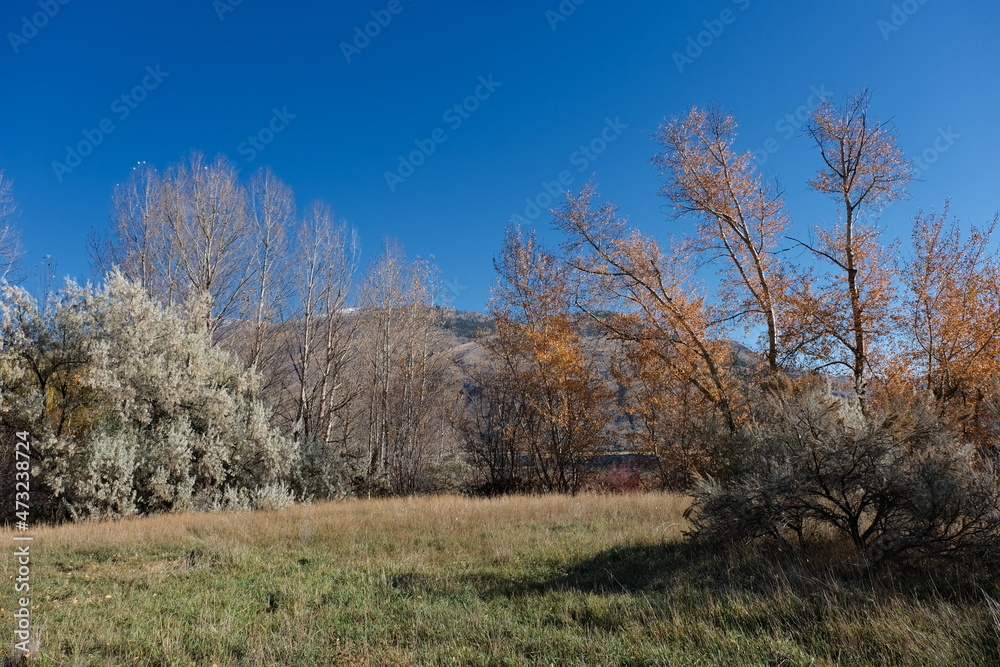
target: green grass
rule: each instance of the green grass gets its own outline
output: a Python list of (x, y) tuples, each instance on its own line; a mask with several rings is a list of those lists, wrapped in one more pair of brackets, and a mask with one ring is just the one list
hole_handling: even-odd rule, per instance
[[(855, 567), (700, 553), (682, 541), (684, 499), (669, 495), (593, 496), (474, 500), (455, 497), (344, 502), (292, 508), (278, 512), (184, 515), (38, 529), (32, 552), (33, 624), (42, 631), (38, 665), (783, 665), (986, 665), (999, 663), (1000, 618), (987, 601), (999, 596), (984, 584), (957, 586), (943, 573), (931, 580), (923, 573), (869, 575)], [(14, 595), (11, 585), (2, 611), (9, 628)]]

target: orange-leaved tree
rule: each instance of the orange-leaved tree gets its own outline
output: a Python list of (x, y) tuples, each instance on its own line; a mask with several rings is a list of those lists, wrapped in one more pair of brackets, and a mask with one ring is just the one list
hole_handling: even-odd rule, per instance
[(722, 260), (720, 292), (717, 303), (732, 320), (744, 323), (747, 330), (763, 325), (766, 344), (765, 356), (770, 372), (777, 372), (782, 362), (781, 340), (783, 331), (796, 326), (788, 305), (788, 271), (777, 252), (789, 222), (781, 195), (774, 186), (764, 180), (750, 152), (737, 153), (733, 146), (738, 131), (734, 118), (717, 109), (707, 110), (693, 108), (686, 117), (664, 123), (655, 137), (664, 149), (651, 160), (667, 179), (659, 193), (672, 202), (679, 216), (695, 215), (696, 234), (685, 241), (690, 249), (709, 261)]
[(538, 486), (547, 491), (575, 493), (584, 485), (588, 459), (606, 448), (608, 441), (608, 427), (614, 415), (614, 393), (600, 372), (583, 339), (571, 310), (573, 286), (561, 261), (542, 247), (533, 233), (524, 234), (519, 228), (510, 228), (501, 255), (495, 263), (500, 279), (490, 306), (496, 325), (496, 334), (486, 345), (534, 415), (535, 429), (523, 431), (520, 452)]
[(812, 113), (806, 131), (820, 150), (823, 166), (809, 186), (835, 199), (840, 204), (840, 219), (838, 225), (815, 229), (816, 240), (798, 242), (829, 267), (822, 280), (799, 293), (800, 316), (809, 335), (803, 341), (801, 351), (826, 366), (838, 365), (846, 368), (852, 379), (857, 398), (864, 411), (867, 403), (869, 378), (891, 355), (890, 347), (895, 286), (890, 252), (881, 241), (879, 229), (868, 221), (886, 205), (905, 196), (912, 169), (898, 146), (892, 128), (873, 119), (870, 113), (870, 96), (866, 89), (847, 97), (843, 107), (824, 99)]
[(642, 422), (643, 441), (649, 451), (668, 449), (674, 461), (696, 468), (687, 472), (708, 472), (702, 464), (709, 459), (724, 465), (724, 457), (691, 448), (691, 434), (720, 432), (723, 437), (698, 444), (710, 451), (720, 442), (727, 442), (738, 432), (745, 415), (745, 400), (738, 374), (734, 373), (736, 347), (726, 340), (725, 317), (709, 305), (693, 283), (693, 257), (680, 251), (668, 256), (654, 239), (629, 229), (611, 202), (596, 203), (593, 186), (587, 186), (556, 214), (556, 224), (566, 235), (565, 249), (569, 263), (584, 279), (578, 305), (603, 327), (610, 336), (623, 342), (623, 367), (617, 374), (627, 390), (630, 412)]
[(906, 294), (901, 324), (907, 334), (908, 352), (920, 380), (953, 418), (963, 422), (966, 436), (982, 444), (993, 441), (983, 403), (993, 393), (996, 378), (1000, 376), (1000, 263), (990, 242), (998, 220), (981, 229), (972, 227), (966, 235), (957, 221), (949, 220), (947, 205), (941, 214), (917, 214), (912, 234), (913, 256), (903, 271)]

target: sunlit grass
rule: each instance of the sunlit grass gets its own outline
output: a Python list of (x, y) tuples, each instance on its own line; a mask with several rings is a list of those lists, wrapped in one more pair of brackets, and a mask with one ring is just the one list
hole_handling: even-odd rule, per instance
[[(43, 632), (39, 665), (509, 665), (996, 664), (999, 627), (985, 593), (961, 594), (879, 580), (855, 568), (698, 553), (683, 542), (685, 498), (651, 494), (622, 496), (537, 497), (478, 500), (455, 497), (354, 501), (295, 507), (275, 512), (185, 515), (36, 529), (32, 566), (33, 624)], [(3, 613), (10, 624), (11, 592)]]

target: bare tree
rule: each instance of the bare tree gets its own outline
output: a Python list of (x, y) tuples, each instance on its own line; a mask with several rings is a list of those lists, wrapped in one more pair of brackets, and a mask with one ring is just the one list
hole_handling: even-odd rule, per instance
[(488, 359), (463, 365), (465, 383), (462, 399), (455, 407), (452, 421), (472, 468), (472, 485), (476, 491), (490, 495), (530, 490), (530, 469), (524, 456), (524, 445), (540, 431), (539, 417), (508, 367), (498, 360)]
[(353, 352), (352, 340), (356, 329), (356, 319), (348, 307), (359, 260), (359, 247), (356, 233), (345, 226), (336, 224), (327, 206), (317, 203), (299, 229), (292, 266), (293, 309), (283, 315), (283, 339), (291, 370), (291, 383), (286, 386), (282, 403), (296, 439), (345, 444), (351, 429), (351, 403), (358, 393), (348, 374)]
[(250, 333), (246, 336), (241, 355), (247, 365), (257, 367), (261, 372), (265, 390), (277, 381), (283, 349), (276, 335), (281, 317), (288, 308), (288, 302), (293, 290), (289, 280), (290, 252), (288, 231), (293, 228), (296, 215), (294, 197), (290, 188), (274, 175), (270, 169), (264, 169), (255, 174), (250, 183), (248, 193), (248, 209), (252, 224), (253, 238), (253, 279), (243, 303), (244, 319), (249, 321)]
[(101, 278), (116, 269), (130, 281), (140, 284), (153, 297), (165, 304), (172, 304), (177, 300), (180, 287), (175, 276), (175, 268), (171, 258), (171, 247), (163, 216), (164, 177), (154, 168), (144, 162), (133, 167), (127, 182), (116, 185), (110, 211), (110, 230), (106, 235), (91, 237), (91, 259)]
[(6, 280), (16, 283), (17, 273), (22, 255), (21, 239), (13, 223), (18, 213), (18, 209), (12, 193), (12, 182), (0, 169), (0, 281)]
[(92, 243), (95, 262), (103, 272), (117, 266), (126, 277), (142, 284), (152, 296), (166, 305), (186, 304), (199, 311), (197, 316), (216, 339), (232, 332), (220, 330), (220, 323), (246, 314), (249, 295), (258, 269), (255, 226), (249, 213), (246, 194), (232, 165), (222, 155), (209, 164), (201, 153), (192, 152), (187, 160), (161, 173), (144, 165), (134, 168), (130, 180), (116, 189), (112, 207), (110, 235)]
[(382, 253), (369, 267), (361, 295), (360, 378), (364, 394), (364, 430), (361, 444), (367, 463), (365, 474), (369, 492), (414, 493), (426, 490), (433, 467), (443, 456), (443, 435), (448, 427), (443, 401), (447, 400), (442, 386), (446, 365), (439, 310), (436, 305), (439, 296), (434, 267), (427, 261), (409, 261), (398, 245), (387, 241)]
[(163, 212), (171, 243), (171, 257), (184, 286), (184, 299), (203, 298), (205, 312), (201, 314), (207, 330), (215, 336), (220, 333), (219, 326), (225, 319), (238, 317), (254, 277), (253, 246), (254, 234), (247, 210), (245, 194), (233, 165), (220, 155), (212, 164), (206, 164), (201, 153), (192, 153), (187, 162), (173, 167), (167, 178)]

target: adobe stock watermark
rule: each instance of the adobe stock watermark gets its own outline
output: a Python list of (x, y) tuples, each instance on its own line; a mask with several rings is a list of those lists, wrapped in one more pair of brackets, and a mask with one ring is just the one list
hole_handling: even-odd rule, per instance
[(951, 126), (945, 128), (939, 127), (937, 131), (937, 136), (932, 143), (918, 155), (910, 160), (915, 173), (914, 176), (918, 177), (930, 169), (941, 157), (946, 152), (951, 149), (954, 145), (962, 136), (955, 132)]
[[(576, 177), (572, 169), (562, 169), (553, 181), (540, 181), (540, 190), (533, 196), (525, 198), (525, 207), (521, 213), (512, 213), (510, 219), (521, 222), (525, 220), (534, 221), (549, 209), (575, 181)], [(620, 115), (613, 118), (605, 118), (604, 126), (595, 137), (572, 152), (568, 158), (569, 165), (576, 168), (575, 173), (582, 173), (620, 137), (629, 126), (620, 120)]]
[(404, 11), (405, 6), (401, 0), (390, 0), (385, 8), (371, 11), (372, 20), (362, 25), (355, 26), (352, 42), (342, 41), (339, 45), (347, 63), (351, 63), (354, 56), (358, 55), (366, 48), (381, 34), (383, 30), (389, 26), (393, 19)]
[(463, 294), (468, 289), (468, 285), (463, 285), (457, 277), (453, 280), (443, 279), (442, 284), (446, 293), (445, 297), (446, 303), (451, 304)]
[(106, 116), (99, 121), (93, 130), (84, 129), (81, 133), (84, 138), (72, 145), (66, 144), (66, 156), (62, 162), (56, 161), (52, 163), (52, 170), (60, 184), (66, 175), (71, 173), (83, 163), (83, 159), (95, 151), (93, 150), (104, 143), (104, 139), (116, 129), (114, 118), (124, 122), (146, 99), (171, 73), (162, 71), (159, 66), (146, 65), (146, 74), (140, 82), (111, 101), (110, 109), (113, 116)]
[(38, 634), (32, 631), (31, 598), (31, 544), (34, 538), (28, 533), (31, 527), (30, 506), (30, 488), (31, 444), (28, 432), (17, 432), (14, 453), (15, 482), (14, 497), (14, 505), (15, 527), (18, 532), (12, 537), (15, 544), (13, 563), (16, 571), (13, 588), (19, 596), (16, 601), (16, 611), (12, 614), (15, 624), (14, 636), (16, 640), (14, 647), (23, 659), (27, 659), (38, 650)]
[(224, 21), (227, 14), (235, 11), (237, 7), (242, 4), (243, 0), (213, 0), (212, 6), (216, 13), (220, 21)]
[(771, 136), (764, 141), (760, 149), (751, 152), (759, 167), (763, 165), (768, 161), (769, 157), (779, 152), (782, 147), (782, 140), (789, 140), (801, 133), (808, 123), (811, 114), (823, 100), (831, 96), (824, 83), (817, 86), (810, 86), (810, 94), (804, 103), (791, 112), (787, 113), (776, 121), (773, 128), (780, 136)]
[(893, 4), (888, 19), (880, 19), (876, 24), (882, 36), (884, 41), (888, 41), (893, 34), (901, 29), (929, 0), (905, 0), (898, 4)]
[[(384, 177), (391, 192), (395, 192), (397, 186), (403, 183), (436, 152), (437, 148), (448, 140), (449, 136), (444, 127), (436, 127), (427, 138), (414, 140), (415, 149), (404, 155), (398, 155), (398, 164), (395, 170), (384, 172)], [(473, 93), (446, 109), (442, 115), (442, 120), (453, 131), (459, 130), (472, 114), (480, 108), (481, 104), (489, 99), (503, 83), (494, 80), (492, 75), (478, 77), (478, 84)]]
[[(684, 72), (685, 67), (692, 64), (708, 50), (726, 30), (727, 26), (732, 25), (736, 20), (738, 15), (733, 9), (727, 8), (720, 12), (717, 18), (704, 20), (702, 24), (705, 29), (694, 35), (688, 36), (684, 52), (674, 51), (672, 55), (674, 63), (680, 73)], [(730, 0), (741, 11), (748, 9), (751, 4), (752, 0)]]
[(21, 24), (19, 32), (8, 32), (7, 36), (10, 44), (15, 54), (19, 53), (21, 47), (38, 35), (39, 31), (47, 25), (59, 12), (62, 6), (68, 4), (71, 0), (40, 0), (37, 4), (40, 10), (29, 15), (24, 15), (21, 19)]
[(82, 164), (84, 158), (90, 155), (116, 128), (114, 117), (119, 121), (125, 121), (137, 107), (145, 100), (152, 91), (159, 87), (165, 78), (169, 76), (169, 72), (163, 72), (160, 65), (146, 67), (146, 73), (138, 84), (128, 91), (115, 98), (110, 105), (111, 116), (101, 119), (94, 129), (85, 129), (81, 132), (83, 139), (72, 145), (65, 145), (66, 154), (63, 162), (53, 161), (52, 168), (55, 176), (61, 184), (65, 175), (71, 173)]
[(255, 133), (247, 136), (237, 147), (237, 153), (244, 157), (246, 163), (250, 163), (275, 140), (276, 136), (285, 130), (296, 115), (289, 112), (286, 105), (280, 110), (276, 107), (272, 109), (272, 115), (268, 122)]
[(578, 7), (583, 4), (587, 0), (562, 0), (555, 10), (550, 9), (545, 11), (545, 17), (553, 31), (557, 30), (560, 24), (568, 20), (575, 12)]

